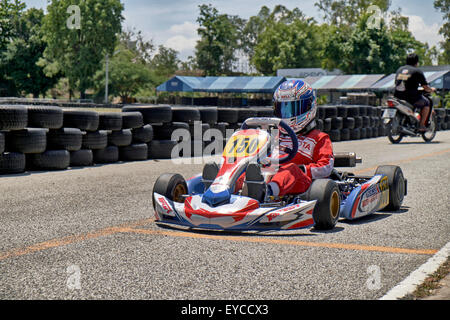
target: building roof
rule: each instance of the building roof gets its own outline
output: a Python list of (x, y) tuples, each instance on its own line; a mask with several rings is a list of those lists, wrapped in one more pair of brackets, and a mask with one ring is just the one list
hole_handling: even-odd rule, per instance
[(228, 93), (273, 93), (276, 89), (285, 79), (284, 77), (198, 77), (176, 76), (157, 87), (157, 91), (176, 92), (205, 92)]

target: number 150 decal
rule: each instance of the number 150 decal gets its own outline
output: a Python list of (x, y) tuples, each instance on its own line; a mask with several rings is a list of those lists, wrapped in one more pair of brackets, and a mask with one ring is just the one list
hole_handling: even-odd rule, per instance
[(236, 135), (238, 136), (233, 136), (227, 144), (224, 151), (224, 157), (234, 157), (236, 158), (247, 157), (255, 155), (264, 144), (265, 143), (264, 139), (259, 139), (259, 135), (244, 136), (246, 135)]

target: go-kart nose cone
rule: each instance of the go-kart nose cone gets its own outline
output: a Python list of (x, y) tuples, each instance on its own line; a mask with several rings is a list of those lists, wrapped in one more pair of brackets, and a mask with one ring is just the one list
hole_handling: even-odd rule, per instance
[(219, 185), (213, 185), (203, 194), (202, 198), (202, 202), (207, 204), (212, 207), (217, 207), (217, 206), (229, 203), (231, 198), (231, 194), (227, 186)]

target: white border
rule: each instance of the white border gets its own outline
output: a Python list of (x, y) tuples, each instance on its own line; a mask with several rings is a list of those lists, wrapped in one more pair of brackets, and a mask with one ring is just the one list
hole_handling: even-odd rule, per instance
[(450, 241), (445, 246), (432, 257), (425, 263), (412, 273), (405, 279), (379, 299), (382, 300), (396, 300), (404, 297), (408, 294), (413, 293), (418, 286), (423, 283), (425, 279), (436, 271), (446, 260), (450, 255)]

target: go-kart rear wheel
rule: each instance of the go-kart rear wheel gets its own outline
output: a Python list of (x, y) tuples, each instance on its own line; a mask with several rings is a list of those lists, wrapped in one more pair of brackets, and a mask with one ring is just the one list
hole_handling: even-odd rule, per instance
[(312, 181), (313, 182), (307, 193), (307, 200), (317, 200), (313, 213), (313, 217), (315, 224), (315, 228), (319, 230), (328, 230), (333, 229), (339, 219), (340, 209), (340, 193), (337, 184), (333, 180), (327, 179), (320, 179)]
[(154, 194), (156, 193), (160, 194), (169, 199), (175, 202), (183, 203), (185, 199), (181, 196), (188, 194), (188, 190), (186, 182), (184, 178), (178, 174), (174, 174), (168, 173), (160, 176), (155, 183), (152, 194), (153, 207), (155, 210), (155, 201)]
[(381, 174), (386, 175), (388, 179), (389, 189), (389, 204), (383, 209), (390, 211), (395, 211), (399, 210), (402, 204), (404, 198), (406, 185), (403, 173), (400, 167), (396, 166), (388, 165), (383, 166), (379, 166), (376, 171), (375, 175)]

